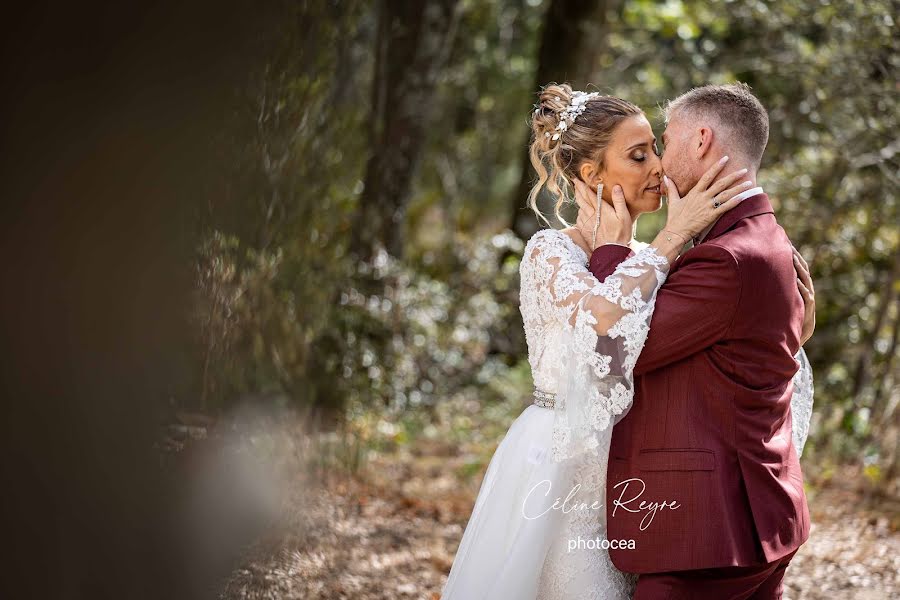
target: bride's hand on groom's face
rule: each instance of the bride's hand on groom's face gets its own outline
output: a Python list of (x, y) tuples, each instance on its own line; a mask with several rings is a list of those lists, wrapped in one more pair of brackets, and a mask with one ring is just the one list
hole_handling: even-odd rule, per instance
[(723, 169), (728, 160), (726, 156), (709, 169), (683, 199), (673, 181), (664, 175), (664, 183), (666, 187), (668, 206), (668, 218), (665, 230), (676, 232), (687, 239), (695, 237), (722, 214), (732, 209), (741, 202), (735, 197), (752, 186), (752, 182), (746, 181), (735, 184), (747, 174), (747, 169), (736, 171), (717, 180), (715, 179)]
[(597, 217), (597, 193), (581, 180), (576, 178), (574, 182), (575, 188), (575, 199), (579, 209), (576, 224), (576, 228), (591, 250), (605, 243), (616, 243), (626, 245), (630, 242), (632, 235), (632, 220), (627, 207), (627, 203), (621, 186), (614, 185), (611, 192), (612, 204), (608, 202), (600, 202), (599, 223)]

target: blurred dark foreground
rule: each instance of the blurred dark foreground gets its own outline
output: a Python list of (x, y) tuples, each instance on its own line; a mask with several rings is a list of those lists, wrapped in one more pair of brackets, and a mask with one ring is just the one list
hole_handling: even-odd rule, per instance
[[(265, 20), (265, 11), (246, 2), (24, 3), (4, 15), (3, 55), (3, 232), (2, 389), (4, 396), (2, 471), (5, 562), (0, 594), (4, 598), (204, 598), (222, 574), (216, 565), (195, 563), (179, 520), (185, 468), (160, 468), (158, 441), (167, 390), (159, 387), (174, 378), (184, 329), (180, 321), (188, 287), (182, 266), (189, 257), (181, 230), (208, 181), (212, 156), (205, 146), (214, 136), (228, 93), (253, 56), (256, 26)], [(226, 563), (230, 546), (220, 545)], [(247, 533), (235, 532), (235, 545)]]

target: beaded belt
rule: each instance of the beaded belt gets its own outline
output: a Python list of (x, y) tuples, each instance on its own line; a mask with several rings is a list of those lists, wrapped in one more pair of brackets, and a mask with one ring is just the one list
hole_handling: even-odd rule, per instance
[(542, 391), (537, 389), (535, 389), (533, 393), (533, 404), (545, 408), (553, 409), (555, 405), (556, 394)]

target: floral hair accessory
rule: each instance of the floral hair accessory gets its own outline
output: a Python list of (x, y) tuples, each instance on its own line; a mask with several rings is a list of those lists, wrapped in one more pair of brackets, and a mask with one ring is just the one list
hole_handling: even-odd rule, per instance
[(570, 124), (569, 119), (573, 124), (578, 115), (583, 113), (586, 108), (586, 103), (591, 99), (600, 95), (599, 92), (586, 93), (581, 91), (575, 91), (569, 104), (566, 108), (558, 113), (559, 122), (556, 128), (556, 133), (545, 132), (545, 136), (549, 138), (552, 134), (552, 140), (558, 140), (563, 132), (567, 130)]

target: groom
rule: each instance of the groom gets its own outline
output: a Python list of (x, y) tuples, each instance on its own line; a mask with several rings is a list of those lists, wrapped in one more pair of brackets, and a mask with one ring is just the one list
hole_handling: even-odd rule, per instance
[[(776, 221), (768, 196), (758, 186), (744, 194), (745, 199), (699, 235), (673, 264), (658, 295), (647, 340), (634, 369), (636, 397), (628, 415), (615, 426), (611, 443), (606, 508), (609, 539), (635, 540), (635, 550), (609, 550), (613, 562), (622, 571), (640, 574), (634, 600), (666, 598), (780, 598), (785, 569), (799, 546), (808, 539), (810, 523), (800, 464), (792, 442), (790, 403), (804, 309), (797, 285), (790, 240)], [(705, 171), (724, 155), (730, 156), (728, 172), (745, 166), (754, 183), (768, 137), (768, 113), (744, 83), (698, 87), (668, 103), (662, 164), (669, 181), (669, 202), (691, 189)], [(631, 251), (621, 245), (605, 244), (591, 255), (590, 270), (602, 282)], [(664, 502), (677, 500), (678, 508), (661, 510), (647, 526), (644, 511), (636, 510), (641, 502)]]

